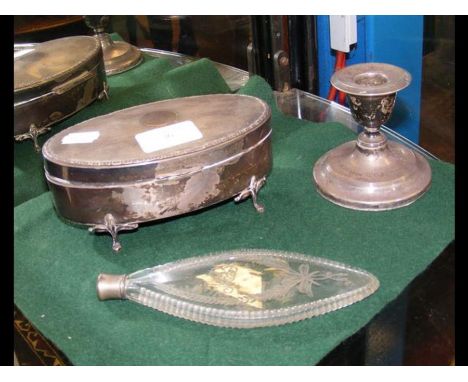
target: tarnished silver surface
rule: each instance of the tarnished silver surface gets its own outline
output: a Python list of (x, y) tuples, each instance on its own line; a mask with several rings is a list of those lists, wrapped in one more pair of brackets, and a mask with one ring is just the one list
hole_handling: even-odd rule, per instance
[(20, 141), (27, 139), (33, 139), (37, 148), (37, 136), (49, 130), (49, 127), (80, 110), (101, 96), (107, 91), (107, 87), (102, 58), (102, 52), (99, 45), (94, 38), (86, 36), (75, 36), (63, 38), (29, 46), (21, 51), (15, 49), (14, 66), (14, 132), (15, 140)]
[(136, 47), (124, 41), (114, 41), (110, 38), (109, 34), (105, 32), (109, 21), (109, 16), (85, 16), (85, 21), (88, 27), (92, 28), (95, 34), (95, 36), (101, 45), (103, 52), (104, 62), (106, 74), (109, 76), (124, 72), (133, 68), (141, 63), (143, 58), (141, 51)]
[[(43, 148), (45, 163), (45, 173), (58, 213), (72, 222), (95, 226), (112, 234), (117, 244), (116, 235), (122, 224), (157, 220), (194, 211), (237, 196), (256, 198), (258, 192), (272, 166), (271, 146), (270, 110), (267, 104), (258, 98), (242, 95), (221, 94), (181, 98), (145, 104), (91, 119), (60, 132), (46, 142)], [(134, 135), (176, 125), (190, 120), (203, 135), (200, 139), (145, 153)], [(86, 143), (61, 143), (84, 134), (98, 135)], [(106, 218), (108, 214), (112, 214), (112, 224), (106, 224)], [(254, 206), (261, 209), (255, 199)]]
[(391, 65), (370, 63), (351, 66), (335, 73), (331, 82), (339, 90), (348, 92), (347, 96), (353, 118), (364, 127), (364, 131), (359, 134), (356, 142), (348, 142), (328, 152), (317, 161), (313, 170), (313, 178), (320, 194), (334, 203), (352, 209), (378, 211), (403, 207), (415, 201), (429, 189), (431, 180), (431, 169), (428, 162), (421, 154), (395, 142), (388, 142), (385, 136), (380, 130), (380, 126), (388, 120), (395, 104), (396, 92), (409, 84), (410, 77), (407, 72)]

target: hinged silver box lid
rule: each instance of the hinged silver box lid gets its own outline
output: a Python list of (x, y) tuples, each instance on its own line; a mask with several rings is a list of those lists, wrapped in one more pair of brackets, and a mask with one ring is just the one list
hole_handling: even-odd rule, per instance
[[(195, 167), (198, 156), (203, 159), (202, 166), (213, 164), (219, 161), (211, 154), (217, 150), (251, 134), (257, 135), (256, 142), (266, 134), (262, 127), (270, 119), (270, 109), (264, 101), (254, 97), (242, 95), (217, 94), (181, 98), (149, 103), (125, 109), (90, 119), (62, 131), (47, 141), (43, 148), (43, 153), (48, 171), (52, 176), (54, 167), (66, 167), (69, 171), (54, 175), (70, 181), (86, 181), (76, 172), (77, 178), (72, 169), (90, 170), (90, 177), (98, 171), (105, 173), (114, 169), (132, 167), (132, 178), (142, 180), (139, 170), (149, 165), (157, 166), (157, 171), (149, 174), (149, 178), (165, 176), (164, 169), (169, 167), (174, 170), (170, 163), (190, 156), (192, 161), (185, 167)], [(170, 138), (179, 130), (183, 130), (180, 137)], [(157, 144), (165, 139), (167, 144)], [(113, 181), (120, 179), (113, 177)], [(159, 134), (162, 129), (166, 130)], [(243, 149), (238, 147), (239, 152)]]
[(36, 45), (31, 49), (26, 49), (23, 51), (17, 52), (14, 58), (14, 84), (15, 104), (20, 96), (26, 96), (28, 99), (33, 92), (42, 92), (47, 89), (49, 90), (56, 86), (65, 82), (72, 76), (76, 76), (77, 74), (90, 69), (96, 65), (94, 58), (99, 58), (100, 50), (99, 42), (95, 38), (87, 36), (73, 36), (44, 42)]

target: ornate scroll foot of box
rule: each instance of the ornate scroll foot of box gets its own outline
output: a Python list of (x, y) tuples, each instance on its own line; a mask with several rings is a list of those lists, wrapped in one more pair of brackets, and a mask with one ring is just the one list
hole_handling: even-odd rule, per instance
[(109, 98), (109, 92), (108, 94), (109, 87), (106, 81), (103, 82), (103, 87), (102, 91), (98, 94), (98, 100), (102, 101), (103, 100), (108, 100)]
[(41, 149), (39, 145), (37, 140), (38, 136), (47, 132), (52, 129), (50, 128), (52, 127), (46, 127), (38, 128), (34, 123), (30, 125), (29, 130), (27, 133), (17, 135), (13, 138), (17, 141), (23, 141), (29, 139), (33, 140), (35, 151), (39, 153)]
[(112, 237), (113, 243), (112, 248), (116, 253), (121, 249), (121, 245), (118, 239), (118, 232), (124, 230), (133, 230), (138, 228), (138, 223), (128, 223), (120, 224), (116, 223), (114, 216), (109, 213), (104, 216), (104, 224), (97, 224), (89, 228), (89, 232), (108, 232)]
[(266, 180), (265, 176), (257, 180), (256, 176), (252, 176), (249, 185), (242, 191), (240, 193), (234, 200), (238, 202), (247, 198), (250, 196), (252, 197), (253, 204), (258, 213), (264, 213), (264, 205), (257, 203), (257, 195), (261, 187), (265, 184)]

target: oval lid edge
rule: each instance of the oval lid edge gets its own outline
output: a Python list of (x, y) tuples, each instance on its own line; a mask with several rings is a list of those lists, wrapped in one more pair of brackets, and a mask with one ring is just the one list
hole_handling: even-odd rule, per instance
[[(46, 44), (51, 45), (57, 44), (57, 41), (69, 40), (94, 41), (94, 49), (77, 61), (70, 67), (66, 69), (37, 80), (28, 82), (24, 85), (20, 83), (19, 85), (14, 84), (14, 94), (22, 93), (39, 87), (46, 86), (55, 80), (68, 75), (72, 73), (79, 68), (80, 65), (87, 61), (92, 57), (99, 52), (100, 44), (94, 37), (90, 36), (78, 36), (69, 36), (47, 41), (37, 44), (34, 48), (34, 50), (38, 49), (41, 50), (42, 44)], [(21, 57), (19, 57), (13, 61), (17, 60), (22, 61)], [(26, 59), (27, 55), (24, 55), (25, 59)]]
[[(208, 148), (219, 146), (236, 140), (240, 136), (256, 129), (271, 118), (271, 109), (266, 101), (254, 96), (238, 94), (209, 94), (205, 95), (198, 95), (150, 102), (114, 111), (108, 114), (100, 115), (78, 123), (63, 130), (50, 137), (44, 144), (42, 148), (42, 153), (45, 160), (52, 163), (68, 167), (85, 168), (93, 168), (98, 167), (102, 169), (109, 168), (114, 168), (143, 165), (147, 164), (171, 159), (176, 157), (195, 154)], [(73, 132), (71, 129), (87, 124), (91, 121), (105, 117), (109, 117), (154, 104), (159, 104), (175, 102), (182, 100), (202, 98), (209, 98), (211, 97), (222, 97), (250, 99), (254, 100), (260, 104), (263, 108), (262, 113), (257, 117), (253, 123), (233, 133), (226, 139), (225, 137), (213, 140), (195, 149), (186, 149), (169, 154), (163, 155), (156, 155), (143, 159), (137, 158), (126, 160), (121, 160), (99, 161), (99, 163), (93, 160), (81, 161), (83, 160), (63, 160), (63, 158), (59, 157), (50, 150), (50, 146), (56, 143), (56, 141)]]

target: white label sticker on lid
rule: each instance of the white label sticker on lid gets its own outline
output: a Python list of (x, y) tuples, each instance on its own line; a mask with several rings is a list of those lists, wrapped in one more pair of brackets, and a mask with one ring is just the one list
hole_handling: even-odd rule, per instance
[(62, 144), (78, 144), (91, 143), (98, 139), (100, 135), (101, 134), (97, 131), (89, 131), (91, 132), (71, 133), (70, 133), (63, 137), (61, 141)]
[(136, 134), (135, 138), (143, 151), (146, 153), (151, 153), (160, 150), (186, 143), (200, 139), (203, 137), (202, 133), (192, 121), (185, 121), (158, 128), (153, 129), (142, 133)]

